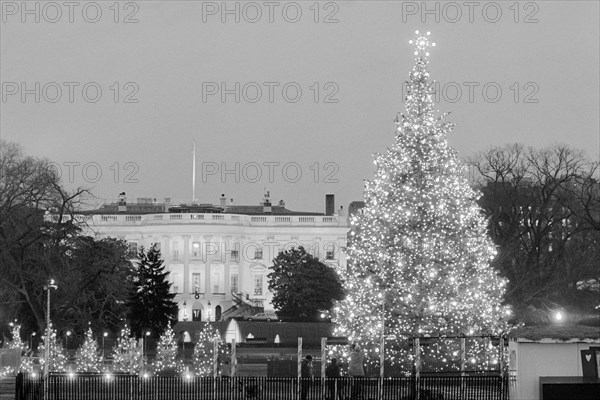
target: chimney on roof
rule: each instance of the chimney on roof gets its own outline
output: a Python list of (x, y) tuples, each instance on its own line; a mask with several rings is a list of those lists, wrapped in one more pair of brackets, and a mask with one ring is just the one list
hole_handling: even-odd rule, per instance
[(272, 206), (270, 200), (270, 192), (268, 191), (266, 191), (264, 196), (263, 209), (263, 213), (272, 213)]
[(126, 212), (126, 193), (124, 192), (120, 192), (118, 198), (118, 212)]
[(223, 209), (224, 207), (225, 209), (227, 200), (224, 194), (221, 194), (220, 201), (220, 205)]
[(279, 207), (285, 208), (285, 202), (283, 199), (279, 201)]
[(335, 207), (334, 196), (333, 194), (326, 194), (326, 198), (325, 213), (326, 216), (331, 216), (333, 215), (335, 211)]

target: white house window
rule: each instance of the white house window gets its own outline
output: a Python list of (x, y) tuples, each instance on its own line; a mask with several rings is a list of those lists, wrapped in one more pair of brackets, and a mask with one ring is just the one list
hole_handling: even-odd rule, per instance
[(262, 248), (257, 248), (255, 249), (254, 258), (255, 260), (262, 259), (263, 257), (263, 252)]
[(202, 293), (201, 287), (202, 289), (201, 282), (201, 273), (192, 273), (192, 291), (195, 293)]
[(201, 253), (200, 252), (200, 242), (193, 242), (192, 245), (192, 257), (195, 258), (199, 258)]
[(327, 251), (326, 254), (326, 259), (329, 260), (334, 260), (334, 251)]
[(179, 249), (173, 249), (172, 254), (172, 260), (175, 261), (180, 261), (180, 256)]
[(237, 250), (231, 250), (230, 257), (230, 261), (233, 262), (239, 262), (239, 251)]
[(129, 242), (127, 243), (128, 247), (127, 254), (128, 258), (137, 258), (138, 254), (138, 243), (136, 242)]
[(239, 283), (239, 279), (238, 274), (232, 274), (231, 277), (231, 292), (234, 293), (239, 293), (238, 285)]
[(256, 274), (258, 275), (254, 275), (254, 295), (262, 296), (263, 294), (263, 275), (261, 274)]
[(220, 272), (221, 271), (214, 271), (212, 274), (212, 278), (211, 282), (213, 287), (212, 293), (223, 293), (222, 286), (221, 287), (222, 276)]

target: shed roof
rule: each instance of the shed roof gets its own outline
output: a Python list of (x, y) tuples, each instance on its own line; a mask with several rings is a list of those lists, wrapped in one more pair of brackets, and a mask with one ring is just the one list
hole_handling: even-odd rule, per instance
[(567, 342), (590, 341), (600, 341), (600, 327), (595, 327), (583, 325), (564, 325), (562, 326), (528, 326), (517, 329), (509, 334), (510, 337), (518, 341), (525, 342), (529, 341), (534, 342)]

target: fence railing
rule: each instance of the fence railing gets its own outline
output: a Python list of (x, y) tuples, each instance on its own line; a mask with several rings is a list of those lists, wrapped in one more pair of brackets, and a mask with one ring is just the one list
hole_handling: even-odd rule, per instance
[[(137, 375), (68, 374), (51, 374), (48, 379), (48, 391), (47, 400), (209, 400), (240, 400), (245, 399), (280, 400), (299, 400), (305, 390), (308, 399), (333, 398), (334, 393), (339, 398), (357, 397), (364, 399), (395, 400), (434, 400), (441, 399), (464, 400), (508, 400), (508, 381), (506, 377), (496, 376), (439, 376), (388, 378), (330, 378), (323, 380), (316, 378), (299, 380), (295, 378), (239, 377), (189, 377), (183, 376), (169, 377), (153, 376), (145, 378)], [(43, 392), (43, 379), (25, 376), (21, 379), (17, 379), (16, 400), (41, 400)]]

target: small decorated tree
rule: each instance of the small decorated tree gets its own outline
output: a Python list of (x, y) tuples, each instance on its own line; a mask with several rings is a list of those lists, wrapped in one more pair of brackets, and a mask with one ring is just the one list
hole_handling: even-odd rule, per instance
[(215, 339), (219, 340), (219, 348), (222, 347), (220, 340), (219, 334), (215, 328), (209, 323), (205, 322), (203, 328), (198, 334), (197, 341), (194, 348), (193, 361), (193, 371), (199, 376), (213, 376), (214, 345)]
[(183, 371), (183, 363), (177, 356), (177, 352), (178, 346), (175, 338), (175, 334), (169, 322), (167, 328), (160, 337), (159, 342), (157, 346), (155, 362), (153, 364), (155, 372), (162, 374), (169, 374), (178, 373)]
[(96, 373), (101, 371), (101, 359), (98, 354), (98, 346), (96, 341), (93, 337), (92, 329), (88, 328), (85, 340), (81, 347), (77, 351), (75, 356), (76, 358), (76, 370), (79, 372), (89, 372)]
[(115, 347), (113, 350), (113, 360), (114, 372), (138, 373), (142, 366), (142, 352), (137, 340), (133, 337), (131, 337), (131, 331), (128, 325), (126, 325), (121, 331)]
[(42, 341), (39, 347), (40, 361), (43, 367), (45, 363), (46, 348), (49, 344), (49, 372), (66, 372), (66, 364), (67, 358), (64, 350), (62, 346), (58, 341), (56, 331), (52, 328), (52, 324), (50, 324), (46, 331), (46, 335), (42, 336)]
[(21, 325), (16, 323), (11, 323), (11, 331), (13, 339), (9, 342), (8, 347), (10, 349), (20, 349), (21, 351), (26, 347), (24, 343), (21, 339), (20, 334)]

